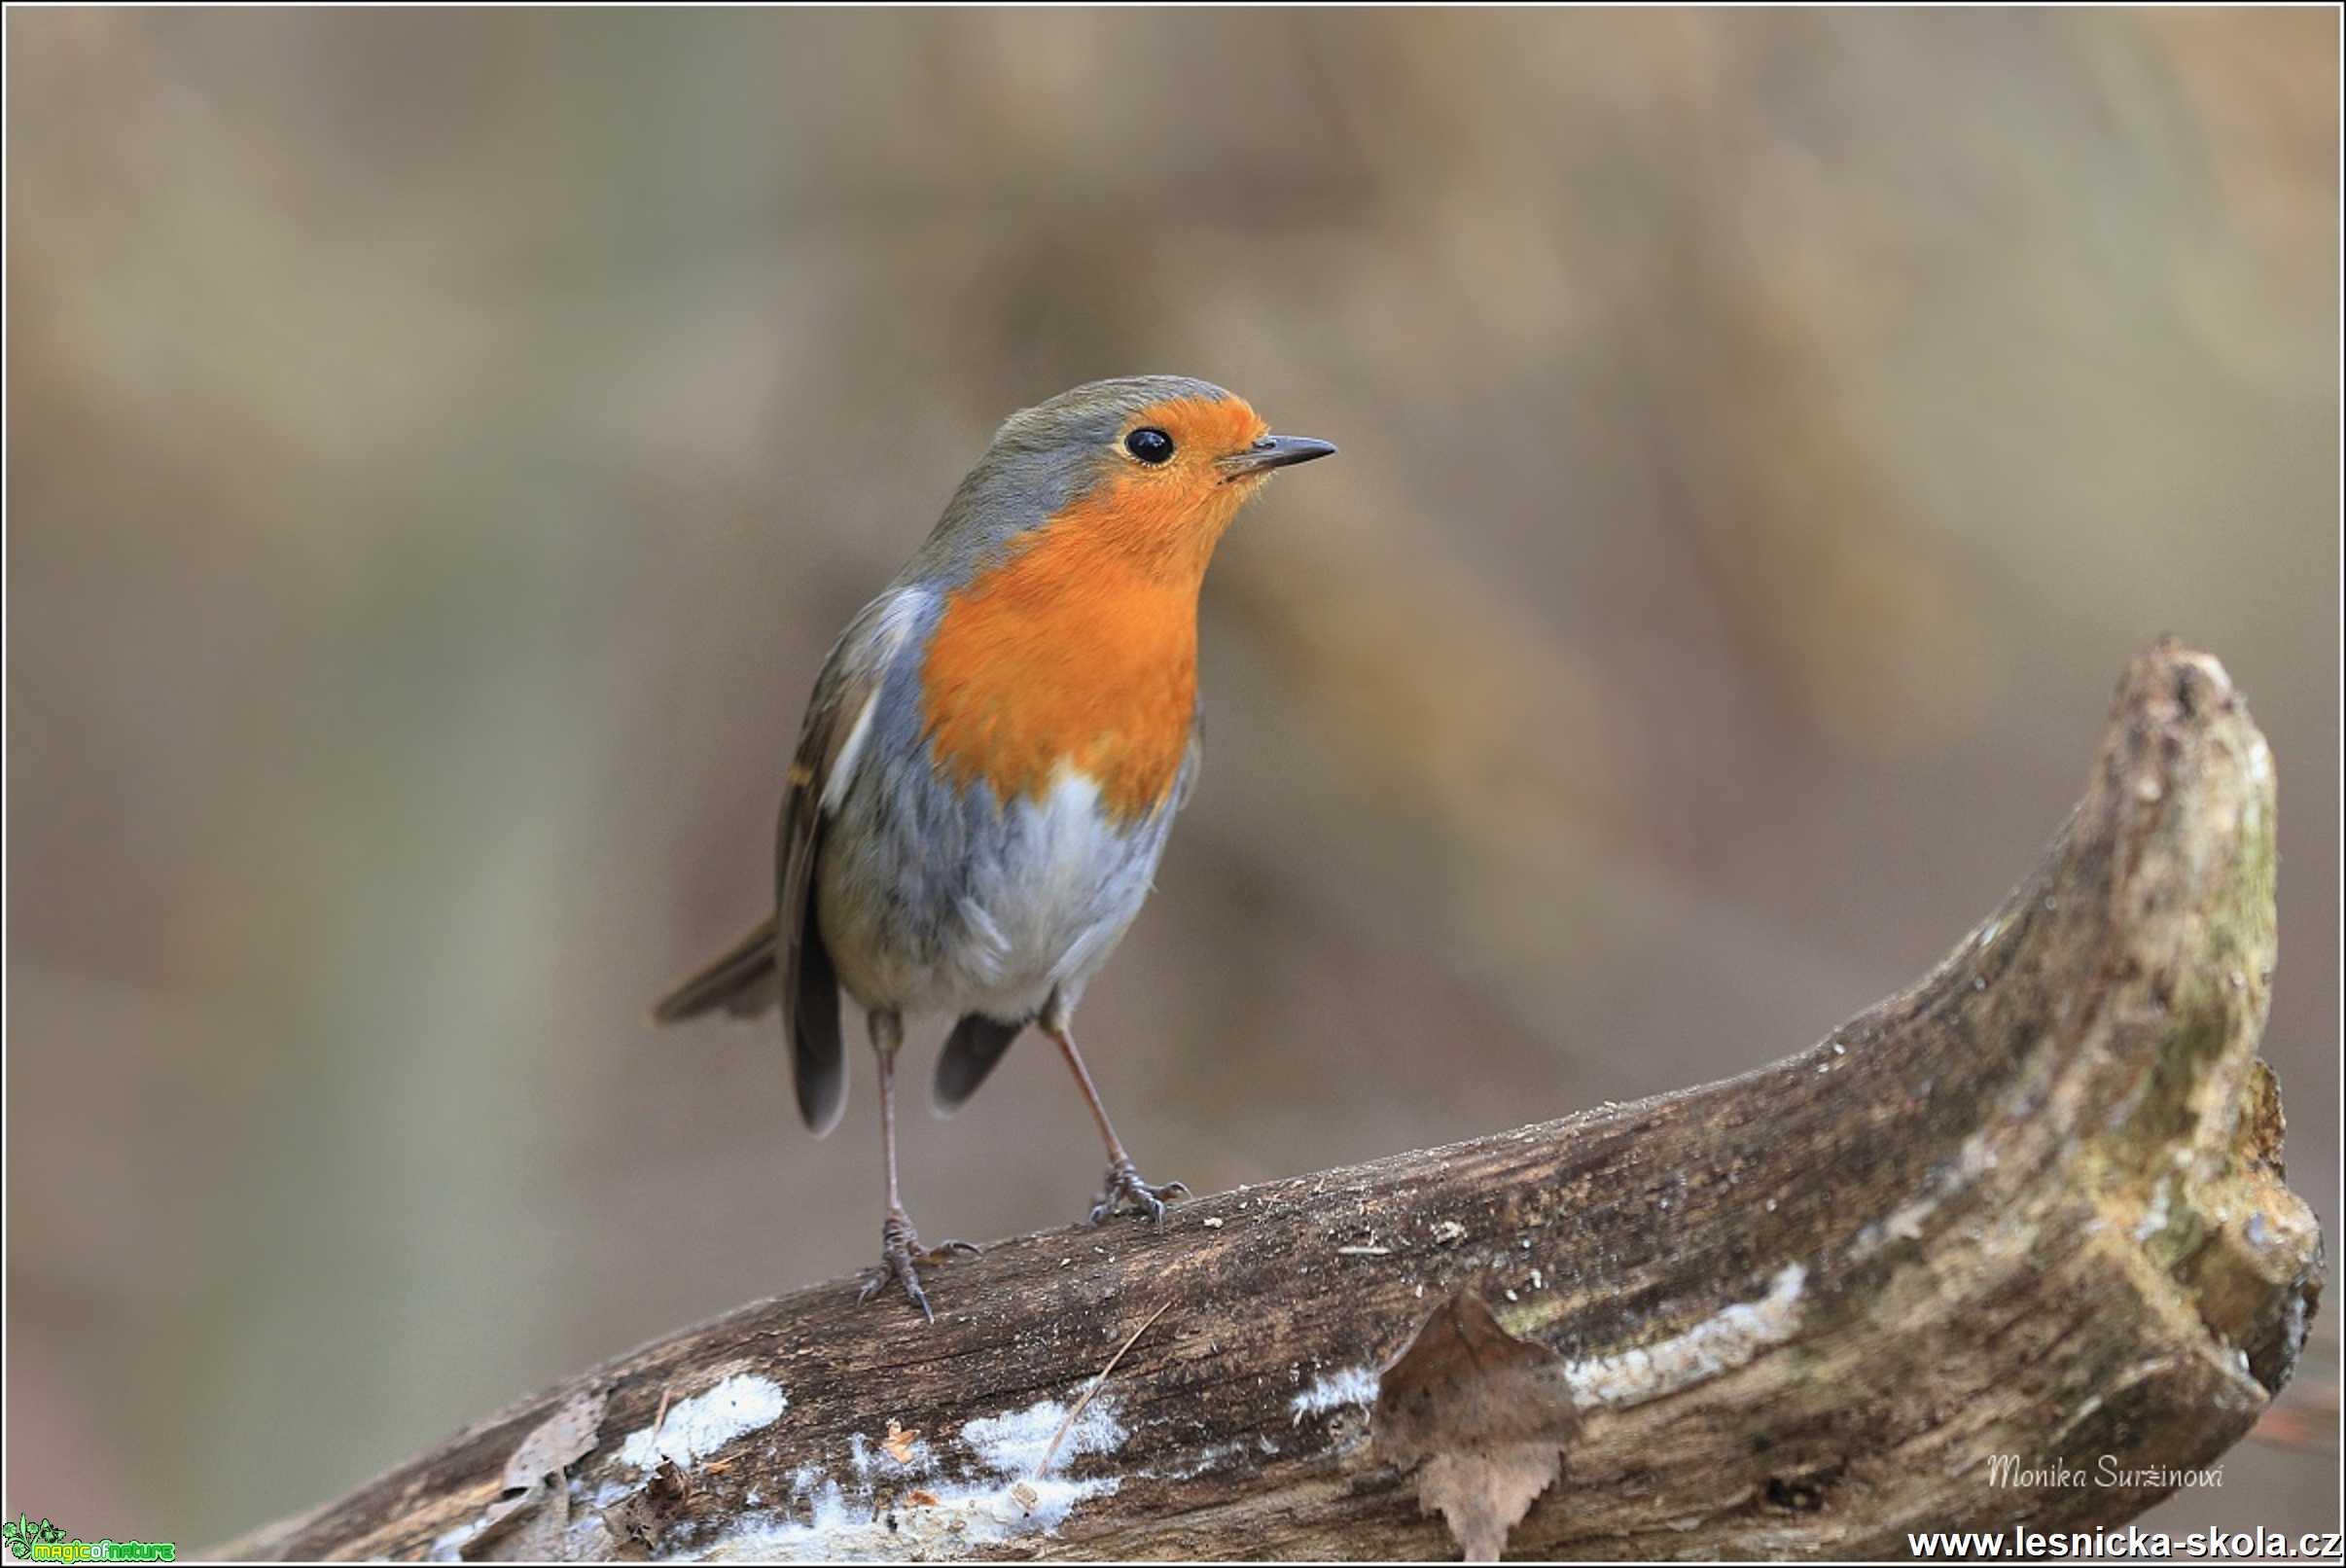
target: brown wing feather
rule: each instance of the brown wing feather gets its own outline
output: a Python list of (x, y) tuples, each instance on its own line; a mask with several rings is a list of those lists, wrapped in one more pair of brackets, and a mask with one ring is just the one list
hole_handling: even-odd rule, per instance
[(819, 731), (812, 711), (781, 810), (777, 843), (777, 929), (780, 939), (780, 993), (785, 1038), (791, 1051), (795, 1091), (803, 1122), (820, 1137), (830, 1131), (844, 1113), (846, 1092), (836, 976), (820, 932), (813, 878), (822, 834), (819, 788), (806, 773), (808, 748), (821, 752), (830, 725)]
[(851, 624), (829, 655), (810, 700), (782, 802), (776, 837), (776, 913), (657, 1003), (652, 1016), (665, 1024), (720, 1009), (738, 1016), (753, 1016), (779, 1003), (801, 1117), (818, 1136), (831, 1130), (844, 1112), (846, 1094), (837, 974), (820, 932), (815, 884), (827, 818), (860, 763), (868, 718), (887, 671), (904, 645), (917, 602), (901, 588), (876, 598)]
[(912, 605), (905, 592), (893, 591), (874, 600), (850, 624), (827, 660), (809, 706), (780, 814), (776, 861), (780, 987), (785, 1032), (792, 1052), (795, 1088), (803, 1121), (820, 1136), (830, 1131), (843, 1114), (846, 1098), (837, 975), (820, 931), (815, 882), (826, 820), (860, 764), (880, 686), (906, 637)]

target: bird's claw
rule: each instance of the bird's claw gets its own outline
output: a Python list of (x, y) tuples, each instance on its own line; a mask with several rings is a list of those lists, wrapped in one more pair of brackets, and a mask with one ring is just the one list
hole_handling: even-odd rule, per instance
[(1127, 1158), (1109, 1166), (1104, 1192), (1097, 1196), (1088, 1214), (1087, 1223), (1096, 1226), (1115, 1214), (1146, 1215), (1153, 1223), (1161, 1224), (1167, 1203), (1176, 1198), (1191, 1195), (1186, 1184), (1177, 1181), (1160, 1186), (1154, 1186), (1145, 1181)]
[(934, 1323), (934, 1314), (921, 1285), (916, 1265), (934, 1265), (953, 1256), (976, 1256), (981, 1248), (962, 1240), (948, 1240), (924, 1250), (907, 1217), (900, 1212), (891, 1212), (883, 1223), (881, 1262), (865, 1271), (858, 1297), (859, 1302), (868, 1301), (892, 1280), (902, 1288), (908, 1301), (920, 1310), (925, 1320)]

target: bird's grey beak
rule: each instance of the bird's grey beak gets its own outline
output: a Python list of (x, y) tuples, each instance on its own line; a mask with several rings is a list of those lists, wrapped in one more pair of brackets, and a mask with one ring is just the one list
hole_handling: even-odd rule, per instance
[(1225, 474), (1225, 482), (1264, 473), (1274, 469), (1309, 461), (1334, 453), (1337, 449), (1333, 444), (1309, 438), (1282, 436), (1264, 436), (1245, 451), (1219, 459)]

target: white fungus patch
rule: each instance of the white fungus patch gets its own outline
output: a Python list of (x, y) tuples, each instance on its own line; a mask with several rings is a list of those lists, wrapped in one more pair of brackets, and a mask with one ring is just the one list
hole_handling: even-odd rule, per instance
[[(985, 1468), (1005, 1476), (1030, 1477), (1038, 1470), (1067, 1418), (1067, 1406), (1044, 1399), (1020, 1410), (971, 1420), (960, 1429), (961, 1440)], [(1082, 1454), (1114, 1453), (1130, 1436), (1118, 1418), (1113, 1397), (1093, 1399), (1058, 1443), (1053, 1465)]]
[[(704, 1550), (710, 1560), (823, 1561), (935, 1560), (963, 1556), (981, 1549), (1053, 1535), (1081, 1501), (1117, 1492), (1120, 1479), (1034, 1475), (1068, 1416), (1065, 1405), (1041, 1400), (1031, 1407), (967, 1422), (959, 1435), (984, 1474), (950, 1479), (939, 1475), (928, 1443), (916, 1441), (906, 1466), (860, 1435), (851, 1436), (849, 1463), (859, 1481), (852, 1494), (814, 1466), (800, 1466), (792, 1473), (792, 1507), (785, 1513), (746, 1516)], [(1051, 1459), (1054, 1467), (1075, 1455), (1114, 1453), (1129, 1439), (1109, 1399), (1095, 1399), (1069, 1427)], [(916, 1489), (872, 1488), (870, 1478), (917, 1470), (930, 1473)]]
[(1279, 1451), (1278, 1444), (1266, 1436), (1259, 1436), (1253, 1440), (1235, 1440), (1208, 1446), (1183, 1462), (1161, 1469), (1143, 1470), (1139, 1474), (1148, 1479), (1186, 1480), (1212, 1471), (1257, 1462), (1258, 1458), (1276, 1456)]
[(1662, 1397), (1747, 1364), (1761, 1352), (1792, 1337), (1798, 1328), (1806, 1268), (1795, 1262), (1778, 1271), (1765, 1298), (1730, 1305), (1681, 1334), (1658, 1343), (1566, 1366), (1565, 1374), (1578, 1404), (1630, 1406)]
[(663, 1419), (629, 1436), (620, 1450), (621, 1461), (649, 1472), (664, 1459), (687, 1469), (742, 1436), (771, 1424), (787, 1410), (788, 1397), (779, 1385), (763, 1377), (745, 1373), (729, 1377), (705, 1393), (670, 1404)]
[(1307, 1388), (1291, 1400), (1292, 1424), (1298, 1424), (1307, 1417), (1337, 1409), (1372, 1405), (1378, 1393), (1379, 1377), (1374, 1370), (1366, 1366), (1355, 1366), (1318, 1378)]
[(1083, 1480), (1046, 1478), (994, 1484), (941, 1483), (924, 1488), (919, 1502), (900, 1498), (884, 1514), (866, 1501), (851, 1500), (832, 1481), (813, 1499), (810, 1520), (776, 1515), (747, 1516), (704, 1550), (707, 1561), (934, 1561), (968, 1555), (978, 1550), (1054, 1534), (1080, 1500), (1115, 1493), (1120, 1483), (1112, 1479)]

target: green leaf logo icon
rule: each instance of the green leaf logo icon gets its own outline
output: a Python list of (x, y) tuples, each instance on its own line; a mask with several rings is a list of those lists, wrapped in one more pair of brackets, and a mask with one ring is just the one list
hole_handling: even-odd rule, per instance
[(46, 1518), (34, 1523), (21, 1511), (16, 1520), (0, 1522), (0, 1540), (17, 1558), (30, 1556), (34, 1545), (58, 1542), (63, 1539), (63, 1530)]

